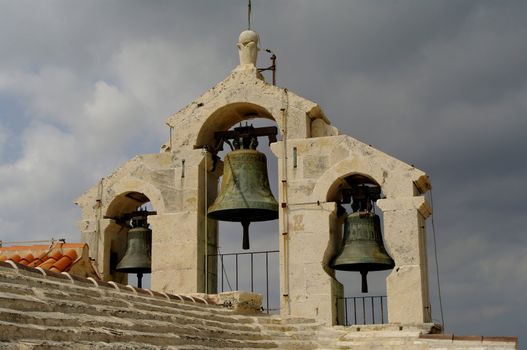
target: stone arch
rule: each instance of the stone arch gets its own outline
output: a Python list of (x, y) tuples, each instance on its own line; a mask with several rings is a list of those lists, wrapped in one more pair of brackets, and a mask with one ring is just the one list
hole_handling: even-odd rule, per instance
[(267, 109), (257, 104), (249, 102), (235, 102), (223, 106), (217, 109), (208, 116), (202, 125), (198, 133), (195, 146), (200, 147), (214, 144), (214, 132), (219, 131), (225, 131), (229, 129), (237, 123), (247, 120), (257, 118), (262, 118), (275, 121), (276, 123), (277, 119)]
[[(357, 185), (367, 185), (378, 186), (382, 192), (383, 174), (382, 169), (376, 169), (370, 166), (366, 167), (357, 166), (358, 161), (353, 162), (353, 168), (351, 163), (344, 160), (329, 169), (330, 178), (327, 172), (323, 174), (316, 190), (319, 195), (327, 202), (337, 202), (342, 199), (341, 190), (350, 189)], [(331, 267), (331, 261), (342, 252), (343, 246), (344, 223), (351, 212), (348, 206), (345, 212), (339, 215), (337, 210), (337, 215), (330, 216), (330, 235), (328, 244), (323, 259), (323, 265), (327, 273), (337, 279), (336, 271)], [(382, 234), (384, 245), (391, 257), (389, 243)], [(343, 312), (342, 305), (338, 305), (339, 313)], [(353, 280), (358, 281), (361, 277), (352, 276)], [(377, 212), (383, 222), (383, 216), (382, 212)], [(386, 279), (383, 286), (387, 286)], [(389, 271), (385, 272), (389, 274)]]
[(334, 165), (323, 173), (315, 186), (313, 193), (315, 200), (324, 201), (335, 201), (338, 191), (346, 184), (344, 179), (353, 175), (358, 175), (368, 179), (374, 183), (382, 187), (383, 191), (385, 191), (385, 186), (389, 185), (385, 182), (385, 171), (377, 167), (373, 167), (371, 163), (365, 164), (367, 162), (358, 162), (354, 159), (344, 159)]
[[(111, 199), (105, 209), (104, 213), (105, 217), (111, 218), (115, 218), (127, 213), (134, 211), (143, 204), (150, 202), (155, 210), (159, 212), (164, 212), (164, 207), (160, 191), (154, 186), (134, 177), (124, 177), (112, 186), (113, 193), (119, 193)], [(104, 261), (103, 271), (106, 279), (115, 281), (121, 283), (127, 283), (127, 274), (114, 271), (115, 266), (125, 253), (126, 249), (126, 235), (130, 227), (125, 223), (119, 223), (114, 220), (109, 220), (103, 231), (104, 243), (103, 251)]]
[(129, 176), (125, 176), (111, 186), (112, 193), (119, 193), (112, 198), (106, 208), (105, 215), (111, 217), (131, 211), (134, 204), (136, 209), (140, 205), (146, 203), (146, 201), (140, 201), (141, 196), (146, 197), (152, 204), (152, 205), (159, 214), (165, 213), (165, 205), (161, 191), (153, 185), (136, 177)]

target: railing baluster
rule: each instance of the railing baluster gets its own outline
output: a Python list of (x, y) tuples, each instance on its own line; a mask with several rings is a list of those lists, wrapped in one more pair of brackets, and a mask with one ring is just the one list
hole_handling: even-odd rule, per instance
[(236, 287), (236, 291), (239, 291), (238, 284), (238, 254), (236, 254), (235, 257), (235, 264), (236, 272), (235, 279), (236, 279), (235, 283)]
[(345, 313), (345, 325), (348, 325), (348, 305), (347, 301), (348, 301), (345, 297), (344, 301)]
[(373, 297), (370, 297), (372, 310), (372, 324), (375, 324), (375, 320), (374, 305), (374, 301)]
[(357, 298), (353, 297), (354, 309), (354, 323), (356, 326), (357, 322), (357, 316), (356, 303), (356, 299)]
[(365, 297), (361, 297), (362, 301), (363, 311), (363, 324), (366, 324), (366, 318), (365, 303)]
[(253, 283), (254, 283), (253, 274), (253, 253), (251, 253), (251, 281), (251, 292), (254, 292), (254, 288)]
[(383, 298), (381, 295), (380, 299), (381, 313), (381, 323), (384, 324), (384, 311), (383, 302)]
[[(205, 257), (205, 263), (208, 268), (211, 262), (210, 257), (219, 258), (219, 264), (217, 264), (217, 269), (216, 273), (221, 273), (221, 277), (219, 280), (216, 275), (216, 284), (215, 288), (207, 284), (207, 292), (210, 293), (212, 289), (219, 289), (219, 285), (221, 285), (221, 292), (225, 292), (225, 279), (229, 284), (228, 276), (225, 264), (224, 257), (233, 256), (235, 257), (235, 282), (236, 290), (239, 290), (240, 286), (240, 280), (245, 276), (244, 271), (240, 271), (239, 256), (242, 255), (250, 255), (250, 276), (251, 292), (255, 292), (254, 273), (254, 254), (265, 254), (265, 282), (266, 310), (269, 314), (271, 310), (275, 311), (280, 309), (271, 309), (270, 304), (269, 266), (269, 254), (272, 253), (278, 256), (279, 250), (273, 250), (271, 251), (241, 252), (237, 253), (211, 254)], [(207, 278), (215, 273), (208, 270)], [(259, 288), (259, 284), (255, 285)]]
[[(355, 297), (348, 297), (336, 298), (337, 316), (337, 320), (341, 320), (346, 327), (352, 325), (350, 321), (349, 308), (353, 306), (353, 323), (356, 325), (360, 323), (360, 315), (358, 315), (357, 304), (358, 300), (362, 302), (362, 324), (376, 324), (379, 320), (377, 313), (377, 307), (380, 308), (380, 324), (384, 324), (386, 319), (385, 314), (385, 302), (386, 296), (359, 296)], [(370, 314), (370, 310), (366, 310), (366, 304), (368, 299), (370, 302), (368, 308), (371, 308), (371, 317), (371, 321), (366, 317)], [(340, 314), (342, 311), (342, 300), (344, 303), (344, 316), (342, 319)], [(378, 297), (380, 305), (376, 306), (376, 300)], [(353, 305), (348, 303), (349, 299), (353, 301)]]
[(224, 268), (223, 263), (223, 254), (221, 254), (220, 257), (221, 267), (220, 271), (221, 275), (221, 291), (224, 292), (224, 285), (223, 268)]
[(266, 303), (267, 313), (269, 313), (269, 286), (268, 269), (268, 252), (265, 253), (266, 263)]

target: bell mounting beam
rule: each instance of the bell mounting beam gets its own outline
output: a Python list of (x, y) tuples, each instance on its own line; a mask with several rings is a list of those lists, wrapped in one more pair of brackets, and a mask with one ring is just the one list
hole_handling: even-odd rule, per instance
[(214, 153), (216, 153), (223, 150), (223, 144), (226, 143), (230, 144), (230, 140), (248, 139), (252, 138), (263, 137), (268, 137), (269, 141), (269, 144), (277, 141), (276, 135), (279, 133), (277, 127), (264, 127), (256, 128), (251, 125), (247, 125), (245, 126), (236, 127), (232, 130), (214, 132), (215, 144), (213, 148)]
[(129, 213), (121, 214), (123, 215), (113, 217), (109, 216), (103, 216), (104, 219), (110, 219), (115, 221), (116, 223), (121, 224), (129, 222), (133, 217), (136, 217), (141, 216), (146, 217), (152, 215), (157, 215), (157, 211), (152, 211), (141, 210), (137, 211), (134, 211)]

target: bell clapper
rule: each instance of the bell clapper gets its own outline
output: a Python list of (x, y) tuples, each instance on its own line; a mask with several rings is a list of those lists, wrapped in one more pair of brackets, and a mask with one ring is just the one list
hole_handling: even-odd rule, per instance
[[(348, 202), (352, 199), (351, 205), (353, 213), (347, 214), (344, 223), (344, 230), (342, 238), (342, 247), (340, 252), (332, 259), (331, 266), (335, 270), (360, 272), (361, 276), (361, 293), (368, 293), (367, 275), (369, 271), (379, 271), (392, 269), (395, 265), (394, 261), (389, 255), (384, 246), (382, 237), (380, 220), (379, 216), (373, 213), (374, 203), (379, 197), (381, 192), (379, 186), (369, 186), (359, 183), (350, 189), (348, 193), (343, 193), (343, 202)], [(340, 209), (340, 213), (345, 214), (345, 210)]]
[(368, 293), (368, 287), (367, 278), (368, 270), (361, 270), (360, 272), (362, 279), (361, 292), (364, 293)]
[(241, 223), (243, 227), (243, 238), (242, 249), (246, 250), (250, 249), (249, 236), (249, 228), (250, 222), (248, 221), (242, 221)]
[(137, 286), (138, 288), (142, 288), (142, 280), (143, 274), (142, 272), (138, 272), (137, 275)]
[(213, 204), (209, 206), (207, 214), (209, 218), (222, 221), (239, 222), (243, 225), (243, 237), (242, 246), (244, 250), (250, 249), (249, 234), (249, 224), (254, 222), (274, 220), (278, 218), (278, 204), (271, 191), (268, 178), (266, 156), (257, 150), (259, 136), (267, 136), (270, 142), (276, 142), (277, 127), (271, 127), (255, 128), (247, 124), (228, 131), (215, 132), (216, 145), (211, 148), (217, 151), (222, 150), (222, 145), (230, 140), (234, 149), (223, 157), (224, 169), (220, 191)]
[(158, 214), (154, 211), (140, 210), (125, 214), (120, 217), (112, 218), (116, 223), (125, 223), (131, 219), (131, 227), (128, 231), (126, 252), (115, 268), (116, 271), (129, 274), (135, 273), (137, 277), (138, 288), (142, 288), (142, 278), (144, 273), (151, 273), (151, 248), (152, 232), (149, 227), (146, 216)]

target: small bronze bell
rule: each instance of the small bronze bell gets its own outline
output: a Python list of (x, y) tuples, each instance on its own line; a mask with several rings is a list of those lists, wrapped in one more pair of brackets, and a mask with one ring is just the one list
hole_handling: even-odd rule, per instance
[(274, 220), (278, 218), (278, 204), (270, 189), (267, 170), (266, 155), (256, 150), (257, 144), (256, 136), (251, 138), (242, 138), (234, 142), (234, 150), (226, 155), (224, 161), (224, 171), (220, 192), (215, 201), (208, 209), (208, 217), (219, 221), (241, 222), (243, 227), (243, 249), (249, 249), (249, 222)]
[(333, 269), (347, 271), (360, 271), (362, 278), (362, 292), (367, 294), (368, 290), (366, 275), (370, 271), (376, 271), (392, 269), (394, 266), (394, 261), (388, 254), (383, 244), (380, 227), (380, 221), (379, 216), (368, 212), (356, 212), (351, 214), (346, 218), (344, 232), (344, 246), (341, 252), (331, 263)]
[(132, 218), (132, 228), (128, 231), (127, 244), (127, 248), (124, 256), (118, 264), (116, 268), (116, 271), (127, 273), (136, 273), (138, 277), (138, 287), (141, 288), (141, 282), (143, 273), (151, 273), (151, 248), (152, 232), (148, 227), (146, 216), (137, 216)]

